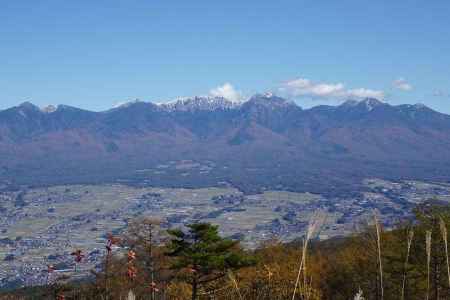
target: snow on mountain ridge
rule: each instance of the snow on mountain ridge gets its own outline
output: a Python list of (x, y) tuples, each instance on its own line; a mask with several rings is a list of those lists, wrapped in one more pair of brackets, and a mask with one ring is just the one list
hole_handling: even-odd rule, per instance
[(52, 113), (56, 111), (57, 110), (57, 106), (51, 105), (47, 105), (49, 106), (42, 107), (41, 110), (42, 112), (47, 113)]
[(162, 108), (168, 111), (196, 111), (200, 110), (211, 111), (220, 109), (223, 110), (232, 109), (240, 106), (242, 102), (237, 102), (231, 101), (222, 97), (198, 96), (194, 96), (196, 97), (179, 98), (173, 101), (165, 103), (158, 103), (157, 105)]

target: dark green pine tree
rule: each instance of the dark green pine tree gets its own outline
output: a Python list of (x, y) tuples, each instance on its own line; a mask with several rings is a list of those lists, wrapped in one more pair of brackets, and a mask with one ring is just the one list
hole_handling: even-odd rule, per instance
[(168, 246), (169, 250), (168, 255), (174, 257), (171, 267), (176, 270), (183, 271), (186, 276), (186, 281), (192, 286), (192, 299), (196, 300), (199, 287), (204, 284), (211, 283), (224, 277), (228, 271), (238, 269), (253, 264), (253, 259), (245, 255), (240, 249), (238, 241), (222, 238), (218, 232), (218, 226), (212, 225), (208, 223), (194, 223), (187, 226), (189, 232), (185, 232), (179, 229), (168, 231), (171, 237), (171, 240)]

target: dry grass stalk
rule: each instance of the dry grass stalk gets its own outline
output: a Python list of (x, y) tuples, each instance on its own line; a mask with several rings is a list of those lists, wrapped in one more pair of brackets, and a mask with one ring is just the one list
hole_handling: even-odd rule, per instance
[[(292, 297), (292, 300), (296, 299), (295, 298), (296, 292), (299, 285), (301, 275), (303, 270), (303, 277), (306, 278), (306, 262), (307, 250), (309, 242), (313, 237), (320, 229), (324, 222), (325, 222), (326, 216), (323, 212), (317, 212), (312, 217), (307, 229), (306, 237), (305, 237), (302, 249), (302, 256), (300, 264), (298, 271), (296, 280)], [(306, 280), (304, 285), (306, 286)]]
[(431, 252), (431, 237), (432, 233), (429, 229), (427, 232), (426, 230), (426, 245), (427, 263), (427, 291), (426, 298), (427, 300), (429, 299), (430, 281), (430, 270)]
[(135, 295), (132, 290), (129, 290), (127, 298), (127, 300), (134, 300), (136, 299)]
[(405, 260), (404, 269), (403, 280), (402, 285), (401, 300), (404, 300), (405, 293), (405, 289), (407, 273), (407, 267), (409, 260), (411, 246), (414, 235), (414, 233), (413, 229), (411, 229), (408, 231), (407, 244), (407, 252)]
[(449, 263), (448, 246), (448, 235), (446, 225), (443, 219), (441, 217), (440, 219), (440, 228), (442, 236), (444, 242), (446, 259), (447, 269), (448, 278), (449, 286), (450, 288), (450, 267)]
[(311, 275), (309, 282), (309, 283), (306, 290), (306, 299), (310, 299), (312, 295), (313, 291), (312, 283), (313, 279)]
[(381, 230), (376, 213), (374, 213), (374, 218), (376, 230), (377, 240), (378, 263), (379, 265), (380, 283), (381, 299), (384, 299), (384, 294), (383, 275), (383, 269), (381, 257)]
[(243, 300), (243, 298), (240, 291), (238, 283), (234, 275), (230, 269), (227, 274), (229, 278), (232, 282), (234, 287), (238, 294), (240, 299)]
[(298, 271), (293, 293), (292, 300), (296, 299), (295, 298), (295, 295), (299, 284), (300, 278), (303, 268), (303, 264), (305, 260), (304, 258), (306, 251), (308, 243), (308, 239), (307, 236), (304, 240), (302, 252), (302, 256), (300, 265)]
[(363, 292), (360, 287), (359, 290), (357, 294), (355, 295), (354, 300), (364, 300), (363, 293)]
[(271, 269), (265, 264), (264, 265), (265, 270), (266, 268), (268, 281), (268, 287), (270, 291), (272, 288), (272, 282), (271, 280), (273, 275), (274, 275)]

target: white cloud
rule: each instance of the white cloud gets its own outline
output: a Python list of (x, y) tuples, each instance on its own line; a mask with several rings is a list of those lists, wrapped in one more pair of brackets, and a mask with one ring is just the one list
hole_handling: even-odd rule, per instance
[(358, 88), (360, 89), (352, 89), (347, 91), (348, 96), (346, 97), (351, 98), (359, 98), (357, 99), (365, 98), (369, 98), (384, 99), (385, 95), (383, 91), (374, 90), (362, 88)]
[(433, 92), (433, 96), (440, 97), (450, 97), (450, 93), (448, 92), (446, 92), (442, 90), (437, 90)]
[(222, 85), (210, 90), (209, 95), (215, 97), (222, 97), (231, 101), (240, 101), (242, 98), (242, 94), (238, 91), (229, 83), (226, 83)]
[(283, 87), (285, 91), (289, 92), (295, 96), (310, 96), (325, 97), (341, 93), (344, 91), (344, 85), (340, 83), (335, 84), (317, 83), (312, 82), (308, 79), (303, 78), (299, 78), (286, 82)]
[(396, 80), (394, 80), (392, 84), (394, 88), (404, 91), (409, 91), (413, 88), (411, 84), (407, 82), (404, 78), (400, 78)]
[(383, 91), (373, 90), (364, 88), (350, 89), (346, 89), (344, 83), (332, 83), (314, 82), (308, 79), (302, 78), (291, 80), (286, 82), (279, 88), (280, 92), (288, 94), (289, 96), (298, 97), (309, 97), (314, 99), (331, 100), (336, 100), (348, 98), (356, 99), (375, 98), (382, 100), (384, 99), (385, 95)]

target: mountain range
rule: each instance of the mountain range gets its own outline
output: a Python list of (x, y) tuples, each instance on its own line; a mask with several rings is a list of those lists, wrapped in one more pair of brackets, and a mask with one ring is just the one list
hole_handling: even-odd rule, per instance
[[(63, 105), (40, 108), (28, 102), (0, 111), (0, 181), (21, 184), (46, 185), (66, 183), (125, 182), (138, 184), (193, 187), (229, 184), (248, 192), (271, 188), (324, 193), (343, 193), (359, 189), (362, 180), (371, 177), (391, 179), (411, 179), (450, 181), (450, 116), (433, 110), (421, 104), (411, 105), (392, 105), (370, 98), (359, 101), (349, 100), (338, 106), (321, 105), (304, 110), (294, 102), (271, 94), (258, 94), (239, 104), (220, 97), (193, 97), (162, 104), (134, 101), (100, 113)], [(183, 161), (199, 167), (184, 169)]]

